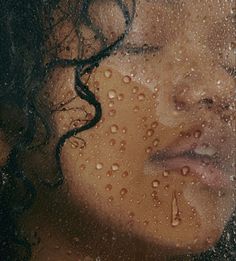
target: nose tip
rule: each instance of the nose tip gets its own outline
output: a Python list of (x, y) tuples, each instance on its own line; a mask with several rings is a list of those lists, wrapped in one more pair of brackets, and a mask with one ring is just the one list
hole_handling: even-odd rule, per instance
[(179, 81), (175, 83), (173, 87), (172, 100), (175, 105), (176, 110), (187, 110), (192, 109), (197, 105), (197, 107), (209, 109), (215, 109), (217, 112), (231, 109), (235, 107), (234, 105), (236, 100), (236, 87), (235, 80), (222, 68), (208, 68), (203, 66), (203, 67), (196, 70), (191, 69), (191, 73), (186, 73), (181, 77)]

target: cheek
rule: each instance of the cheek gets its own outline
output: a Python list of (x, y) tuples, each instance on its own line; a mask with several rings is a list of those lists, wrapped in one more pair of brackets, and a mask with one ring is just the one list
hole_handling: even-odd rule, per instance
[[(196, 181), (193, 176), (182, 176), (176, 171), (168, 172), (154, 169), (148, 162), (150, 154), (166, 146), (181, 130), (175, 129), (170, 129), (160, 124), (156, 109), (158, 105), (158, 93), (149, 89), (134, 83), (129, 76), (123, 76), (114, 71), (104, 68), (100, 68), (90, 78), (88, 85), (94, 92), (101, 103), (103, 111), (101, 120), (96, 126), (69, 139), (63, 148), (61, 159), (63, 171), (70, 189), (72, 199), (77, 203), (83, 201), (87, 202), (89, 208), (94, 210), (103, 221), (114, 225), (125, 231), (131, 231), (135, 234), (155, 242), (162, 247), (169, 247), (181, 252), (190, 249), (194, 251), (205, 249), (219, 237), (229, 213), (219, 214), (219, 209), (223, 208), (225, 199), (218, 199), (215, 194), (201, 187), (195, 187)], [(73, 108), (77, 108), (74, 113), (70, 111), (70, 116), (56, 115), (55, 124), (61, 134), (69, 128), (76, 127), (70, 124), (82, 123), (78, 121), (79, 113), (86, 111), (93, 114), (93, 110), (84, 104), (84, 110), (78, 110), (78, 102), (74, 101)]]

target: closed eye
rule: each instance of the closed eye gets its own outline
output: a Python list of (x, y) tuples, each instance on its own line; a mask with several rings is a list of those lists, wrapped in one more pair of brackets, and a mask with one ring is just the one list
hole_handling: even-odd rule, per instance
[(124, 51), (129, 54), (149, 54), (159, 52), (162, 48), (162, 46), (153, 46), (145, 44), (143, 46), (127, 45), (123, 45), (121, 48), (122, 51)]

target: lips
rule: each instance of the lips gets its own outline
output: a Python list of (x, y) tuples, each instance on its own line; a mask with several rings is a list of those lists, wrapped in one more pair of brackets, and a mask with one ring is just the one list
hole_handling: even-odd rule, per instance
[[(196, 176), (201, 183), (204, 184), (213, 189), (228, 188), (232, 187), (233, 182), (232, 181), (236, 175), (235, 162), (235, 133), (224, 130), (225, 131), (220, 131), (215, 128), (213, 129), (206, 128), (201, 130), (194, 128), (192, 129), (177, 139), (165, 148), (152, 154), (149, 159), (151, 163), (155, 164), (157, 168), (163, 168), (167, 170), (179, 170), (179, 173), (183, 175), (191, 175)], [(195, 135), (197, 129), (198, 134), (201, 133), (201, 135)], [(219, 135), (219, 133), (223, 133), (224, 135)]]

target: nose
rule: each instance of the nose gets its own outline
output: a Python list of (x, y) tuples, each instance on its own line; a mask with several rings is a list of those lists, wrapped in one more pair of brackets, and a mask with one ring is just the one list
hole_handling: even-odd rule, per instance
[(203, 118), (208, 112), (214, 119), (217, 115), (222, 120), (227, 121), (232, 120), (235, 112), (236, 94), (236, 88), (235, 79), (221, 66), (212, 62), (206, 55), (205, 57), (192, 54), (190, 55), (186, 55), (184, 59), (180, 59), (173, 63), (176, 59), (172, 57), (171, 71), (172, 71), (171, 77), (165, 81), (164, 88), (161, 88), (160, 95), (159, 110), (160, 120), (164, 125), (171, 126), (177, 126), (182, 121), (189, 119)]

